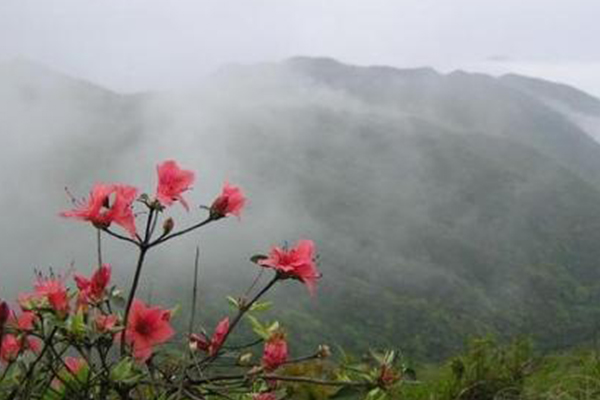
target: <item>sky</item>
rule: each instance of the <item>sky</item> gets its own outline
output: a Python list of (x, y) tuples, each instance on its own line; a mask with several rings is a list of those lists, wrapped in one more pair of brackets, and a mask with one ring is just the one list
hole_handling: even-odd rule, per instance
[(296, 55), (332, 57), (344, 62), (362, 65), (389, 65), (399, 67), (431, 66), (443, 72), (462, 69), (500, 74), (511, 71), (569, 83), (600, 96), (600, 48), (596, 43), (600, 33), (600, 1), (593, 0), (168, 0), (0, 0), (0, 62), (22, 57), (38, 61), (58, 70), (122, 92), (131, 92), (182, 87), (204, 79), (221, 66), (232, 63), (275, 62)]

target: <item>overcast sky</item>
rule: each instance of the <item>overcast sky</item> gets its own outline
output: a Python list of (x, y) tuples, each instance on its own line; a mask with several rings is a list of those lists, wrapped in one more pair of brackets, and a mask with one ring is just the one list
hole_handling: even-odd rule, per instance
[(430, 65), (443, 71), (459, 68), (500, 73), (511, 70), (574, 84), (600, 96), (600, 47), (597, 43), (600, 33), (600, 1), (592, 0), (184, 0), (0, 0), (0, 61), (22, 56), (39, 61), (69, 74), (87, 79), (119, 91), (133, 91), (176, 87), (200, 80), (221, 65), (234, 62), (249, 63), (280, 60), (295, 55), (331, 56), (345, 62), (365, 65), (382, 64), (403, 67)]

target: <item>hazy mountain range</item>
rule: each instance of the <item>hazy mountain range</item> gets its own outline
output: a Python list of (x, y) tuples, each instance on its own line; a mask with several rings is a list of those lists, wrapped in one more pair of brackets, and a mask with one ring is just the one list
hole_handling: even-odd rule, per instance
[[(146, 296), (186, 303), (194, 247), (199, 239), (203, 257), (203, 314), (212, 324), (222, 297), (251, 278), (255, 268), (246, 261), (249, 255), (267, 250), (270, 245), (305, 237), (316, 241), (324, 276), (314, 300), (298, 285), (277, 289), (282, 320), (295, 326), (292, 336), (302, 344), (334, 341), (351, 348), (392, 344), (416, 356), (443, 357), (461, 345), (466, 335), (493, 332), (506, 336), (525, 333), (535, 336), (545, 348), (593, 341), (600, 316), (600, 144), (600, 100), (567, 85), (516, 75), (496, 77), (459, 71), (444, 75), (427, 68), (410, 70), (346, 65), (331, 59), (297, 57), (280, 63), (225, 67), (208, 81), (178, 92), (122, 95), (21, 60), (0, 66), (0, 129), (3, 141), (0, 203), (4, 212), (1, 234), (0, 260), (3, 270), (0, 292), (10, 296), (29, 281), (33, 266), (62, 268), (74, 260), (76, 268), (87, 271), (94, 261), (94, 234), (87, 226), (60, 220), (55, 214), (70, 205), (62, 187), (84, 196), (95, 181), (127, 181), (153, 190), (155, 164), (170, 157), (199, 172), (192, 200), (209, 204), (225, 179), (244, 187), (251, 202), (241, 222), (230, 220), (155, 254), (148, 266)], [(132, 259), (122, 244), (106, 244), (106, 250), (123, 282), (130, 280)], [(186, 215), (176, 208), (178, 219)]]

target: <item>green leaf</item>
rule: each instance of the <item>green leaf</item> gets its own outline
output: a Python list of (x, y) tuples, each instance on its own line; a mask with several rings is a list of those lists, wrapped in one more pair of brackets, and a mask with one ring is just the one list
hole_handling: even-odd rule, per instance
[(50, 388), (46, 390), (42, 398), (42, 400), (60, 400), (64, 398), (65, 392), (65, 388), (66, 387), (62, 386), (55, 389), (54, 388), (50, 389)]
[(253, 331), (260, 337), (266, 340), (269, 338), (270, 334), (268, 330), (258, 321), (258, 319), (251, 315), (247, 315), (247, 317), (250, 322), (252, 326)]
[(274, 333), (278, 330), (280, 329), (280, 325), (278, 321), (276, 321), (274, 322), (268, 326), (267, 331), (269, 334), (270, 335)]
[(396, 352), (392, 350), (387, 352), (386, 353), (383, 362), (386, 365), (393, 365), (394, 362), (396, 358)]
[(81, 337), (85, 335), (86, 331), (86, 326), (84, 318), (84, 314), (82, 310), (78, 310), (77, 314), (71, 316), (68, 322), (67, 327), (70, 333), (77, 337)]
[(272, 306), (272, 302), (267, 302), (269, 301), (265, 302), (257, 302), (253, 304), (249, 311), (259, 312), (269, 310)]
[(364, 389), (355, 387), (353, 386), (344, 386), (336, 392), (336, 393), (329, 397), (331, 399), (358, 399), (360, 395), (364, 392)]
[(240, 308), (238, 300), (234, 298), (231, 296), (227, 296), (227, 299), (231, 306), (237, 310)]
[(181, 310), (181, 306), (182, 305), (178, 304), (176, 306), (171, 309), (170, 310), (170, 318), (174, 318)]
[(383, 400), (387, 399), (387, 393), (379, 388), (375, 388), (368, 392), (366, 396), (365, 395), (365, 400)]
[(250, 257), (250, 261), (256, 264), (260, 263), (258, 262), (260, 261), (268, 258), (268, 256), (261, 254), (257, 254)]
[(117, 363), (112, 369), (110, 373), (111, 380), (118, 382), (125, 382), (131, 379), (134, 375), (133, 365), (133, 361), (128, 356)]

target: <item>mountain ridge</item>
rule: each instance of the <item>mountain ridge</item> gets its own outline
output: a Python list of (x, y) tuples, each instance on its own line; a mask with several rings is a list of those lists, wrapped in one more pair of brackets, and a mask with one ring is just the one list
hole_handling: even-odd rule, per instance
[[(332, 59), (299, 57), (280, 62), (221, 69), (208, 84), (182, 92), (156, 92), (149, 95), (94, 95), (95, 91), (80, 85), (73, 96), (70, 84), (59, 83), (33, 100), (16, 90), (0, 90), (0, 102), (8, 112), (0, 118), (0, 129), (17, 133), (14, 146), (0, 152), (17, 170), (43, 162), (44, 171), (29, 167), (29, 177), (47, 193), (57, 192), (57, 176), (85, 187), (108, 176), (117, 180), (148, 181), (132, 171), (165, 158), (180, 158), (185, 166), (202, 172), (196, 194), (206, 203), (207, 184), (217, 188), (225, 179), (242, 184), (252, 201), (242, 224), (214, 231), (214, 238), (202, 236), (206, 265), (215, 265), (204, 274), (221, 278), (202, 291), (207, 316), (224, 312), (217, 305), (231, 287), (241, 288), (252, 271), (236, 269), (245, 254), (254, 254), (279, 241), (309, 236), (319, 244), (323, 274), (317, 301), (310, 300), (299, 286), (274, 293), (284, 312), (275, 315), (285, 324), (301, 328), (300, 346), (325, 339), (353, 349), (383, 346), (399, 347), (416, 358), (442, 358), (459, 349), (467, 335), (492, 332), (504, 337), (531, 333), (546, 349), (579, 344), (593, 337), (600, 313), (599, 250), (600, 232), (600, 146), (565, 110), (548, 105), (546, 92), (564, 94), (584, 112), (595, 99), (564, 87), (531, 90), (527, 79), (458, 72), (442, 74), (428, 68), (402, 70), (386, 66), (363, 67), (347, 65)], [(64, 238), (79, 234), (84, 227), (60, 227), (51, 244), (44, 240), (57, 222), (48, 218), (36, 233), (20, 223), (6, 223), (19, 233), (4, 240), (3, 264), (16, 265), (20, 256), (56, 260), (60, 249), (69, 252), (74, 244)], [(183, 246), (174, 248), (176, 264), (160, 269), (168, 253), (158, 253), (149, 265), (150, 282), (164, 280), (164, 300), (181, 299), (189, 265)], [(23, 195), (14, 217), (27, 218), (27, 209), (42, 209), (34, 197)], [(0, 180), (11, 193), (22, 189), (11, 173), (1, 173)], [(27, 243), (43, 243), (32, 253), (9, 251)], [(85, 260), (83, 238), (76, 237), (76, 258)], [(55, 208), (64, 207), (64, 198), (53, 197)], [(0, 200), (7, 208), (15, 200), (5, 195)], [(127, 279), (129, 270), (114, 269)], [(0, 89), (12, 84), (0, 78)], [(6, 278), (22, 279), (15, 271)], [(26, 146), (37, 142), (36, 152)], [(30, 141), (18, 141), (24, 134)]]

